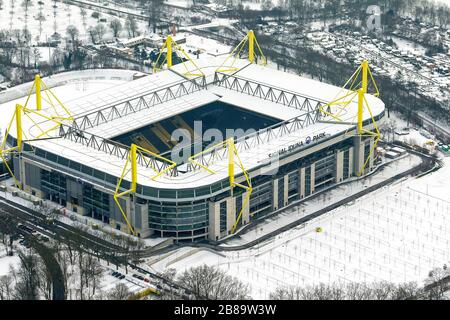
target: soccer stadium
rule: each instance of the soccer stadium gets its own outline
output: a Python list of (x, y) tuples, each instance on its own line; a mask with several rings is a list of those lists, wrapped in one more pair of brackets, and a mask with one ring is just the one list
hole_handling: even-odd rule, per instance
[[(177, 242), (189, 242), (205, 239), (215, 241), (235, 233), (243, 226), (325, 189), (352, 178), (365, 175), (373, 169), (379, 135), (378, 127), (384, 116), (385, 105), (379, 98), (367, 61), (363, 62), (346, 85), (342, 88), (277, 70), (266, 66), (262, 52), (255, 52), (259, 46), (250, 32), (239, 46), (248, 46), (248, 55), (212, 56), (174, 65), (167, 60), (167, 68), (147, 76), (78, 98), (76, 92), (64, 102), (37, 76), (28, 96), (6, 103), (15, 108), (2, 148), (2, 156), (14, 177), (16, 186), (37, 197), (53, 201), (78, 214), (98, 219), (116, 229), (142, 237), (171, 237)], [(165, 60), (173, 55), (169, 43)]]

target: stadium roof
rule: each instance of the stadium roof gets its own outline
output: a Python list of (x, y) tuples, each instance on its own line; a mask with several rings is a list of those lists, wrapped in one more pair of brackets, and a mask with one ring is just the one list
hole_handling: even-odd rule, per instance
[[(73, 92), (70, 99), (62, 100), (77, 120), (78, 127), (88, 133), (103, 138), (109, 138), (215, 101), (221, 101), (280, 119), (285, 127), (276, 125), (271, 132), (262, 133), (260, 137), (265, 142), (249, 145), (249, 141), (237, 143), (240, 157), (247, 171), (268, 169), (259, 168), (279, 150), (288, 149), (309, 137), (321, 134), (329, 136), (345, 132), (355, 127), (357, 105), (354, 100), (343, 115), (343, 123), (337, 124), (318, 122), (303, 126), (299, 125), (313, 114), (307, 110), (291, 103), (295, 100), (301, 106), (308, 104), (311, 109), (316, 107), (315, 103), (332, 101), (342, 88), (257, 65), (250, 65), (244, 60), (237, 60), (237, 66), (243, 67), (233, 74), (223, 75), (225, 80), (220, 83), (216, 82), (215, 71), (223, 61), (223, 57), (209, 57), (195, 61), (205, 74), (208, 87), (203, 89), (192, 79), (188, 79), (180, 75), (185, 71), (183, 66), (177, 65), (172, 70), (168, 70), (104, 90), (78, 99), (74, 98), (78, 93)], [(34, 141), (32, 145), (55, 154), (78, 162), (103, 172), (120, 177), (125, 163), (124, 159), (118, 156), (109, 154), (91, 145), (84, 144), (63, 138)], [(212, 175), (203, 170), (197, 170), (172, 176), (163, 175), (155, 181), (148, 178), (154, 175), (152, 170), (143, 166), (138, 169), (138, 184), (168, 189), (189, 188), (209, 184), (228, 177), (226, 157), (223, 161), (218, 161), (210, 166), (217, 173)], [(23, 126), (28, 139), (37, 136), (41, 129), (51, 128), (52, 122), (39, 120), (36, 115), (30, 114), (23, 118)], [(384, 103), (374, 96), (366, 95), (374, 115), (380, 114), (384, 109)], [(263, 92), (268, 96), (271, 90), (290, 103), (275, 101), (254, 92)], [(154, 94), (167, 95), (164, 101), (152, 100), (151, 105), (148, 99), (156, 99)], [(238, 82), (240, 87), (227, 87), (225, 81)], [(24, 103), (25, 97), (8, 103), (9, 104)], [(370, 119), (370, 114), (365, 110), (364, 119)], [(14, 122), (10, 135), (15, 136)], [(53, 130), (51, 136), (57, 136), (59, 131)], [(142, 97), (150, 105), (143, 106)], [(171, 88), (173, 96), (168, 93), (167, 88)], [(180, 165), (180, 171), (188, 166)], [(287, 126), (291, 129), (285, 130)]]

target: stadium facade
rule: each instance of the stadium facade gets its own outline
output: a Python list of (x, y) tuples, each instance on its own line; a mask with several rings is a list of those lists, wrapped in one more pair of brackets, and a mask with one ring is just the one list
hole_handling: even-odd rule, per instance
[[(26, 113), (20, 125), (28, 138), (23, 138), (23, 151), (13, 157), (14, 174), (25, 191), (41, 198), (53, 201), (80, 215), (92, 217), (109, 224), (114, 228), (127, 231), (127, 219), (139, 237), (171, 237), (180, 242), (204, 239), (218, 240), (230, 234), (236, 224), (242, 226), (295, 202), (302, 201), (318, 192), (359, 175), (369, 173), (374, 167), (374, 137), (357, 135), (357, 101), (351, 101), (341, 116), (341, 121), (335, 121), (321, 113), (320, 108), (337, 97), (342, 89), (331, 85), (239, 60), (237, 70), (231, 73), (216, 71), (223, 59), (212, 57), (196, 61), (205, 76), (185, 77), (181, 65), (91, 95), (63, 101), (71, 116), (55, 127), (50, 115), (58, 110), (42, 107), (49, 117), (43, 119), (35, 113)], [(174, 165), (169, 161), (178, 142), (171, 140), (172, 132), (181, 128), (195, 141), (202, 138), (208, 129), (218, 128), (221, 133), (226, 129), (242, 129), (243, 133), (233, 139), (236, 152), (245, 170), (236, 165), (234, 178), (237, 183), (245, 183), (247, 173), (251, 181), (252, 191), (230, 186), (228, 149), (220, 148), (200, 155), (195, 162), (183, 161)], [(376, 97), (367, 93), (366, 98), (372, 109), (372, 113), (364, 112), (362, 125), (366, 131), (374, 131), (373, 119), (380, 123), (384, 115), (384, 103)], [(136, 172), (128, 172), (124, 167), (130, 158), (131, 143), (153, 153), (147, 154), (138, 152)], [(7, 139), (9, 147), (18, 145), (17, 121), (12, 123)], [(118, 191), (124, 191), (132, 187), (132, 174), (138, 177), (134, 192), (115, 197)], [(24, 103), (24, 98), (9, 102), (13, 104)], [(202, 130), (196, 130), (201, 120)], [(159, 158), (151, 154), (165, 156)]]

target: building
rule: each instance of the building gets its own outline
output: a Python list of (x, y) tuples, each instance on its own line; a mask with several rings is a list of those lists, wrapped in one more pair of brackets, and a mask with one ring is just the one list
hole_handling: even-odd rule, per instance
[(151, 47), (160, 47), (163, 41), (162, 37), (159, 36), (155, 34), (153, 34), (150, 36), (143, 35), (128, 39), (122, 42), (121, 42), (124, 47), (129, 48), (133, 48), (140, 45), (143, 45)]
[[(14, 173), (25, 191), (37, 196), (54, 201), (81, 215), (86, 215), (100, 220), (120, 230), (127, 231), (127, 219), (138, 236), (172, 237), (179, 242), (207, 239), (218, 240), (228, 235), (238, 227), (357, 175), (372, 170), (374, 159), (374, 138), (356, 135), (357, 101), (352, 101), (342, 114), (342, 121), (331, 121), (318, 109), (334, 99), (342, 90), (338, 87), (253, 64), (241, 59), (237, 60), (237, 71), (233, 73), (217, 71), (224, 57), (206, 57), (195, 62), (205, 75), (194, 78), (183, 76), (184, 66), (176, 65), (172, 69), (138, 79), (88, 96), (73, 100), (65, 106), (72, 114), (58, 126), (51, 120), (52, 108), (43, 108), (42, 112), (48, 116), (38, 122), (39, 114), (29, 113), (21, 119), (21, 125), (29, 140), (23, 140), (23, 152), (13, 158)], [(205, 145), (212, 144), (206, 137), (211, 132), (223, 134), (223, 139), (229, 138), (227, 134), (234, 129), (234, 147), (244, 168), (235, 165), (233, 179), (240, 184), (245, 184), (247, 172), (251, 181), (252, 191), (247, 205), (248, 190), (230, 187), (230, 147), (213, 148), (210, 153)], [(192, 144), (186, 143), (183, 150), (190, 155), (205, 150), (193, 162), (188, 159), (174, 161), (177, 141), (192, 139)], [(366, 94), (373, 116), (379, 124), (384, 115), (384, 102), (372, 95)], [(127, 169), (128, 159), (134, 159), (131, 143), (150, 152), (137, 152), (135, 171)], [(6, 139), (10, 146), (18, 145), (18, 132), (15, 121)], [(375, 127), (368, 112), (362, 113), (362, 124), (365, 130), (373, 131)], [(133, 187), (133, 174), (137, 180), (134, 192), (125, 192)], [(8, 103), (24, 103), (26, 97)], [(174, 142), (170, 136), (176, 136), (178, 140)], [(119, 192), (127, 193), (117, 197)]]

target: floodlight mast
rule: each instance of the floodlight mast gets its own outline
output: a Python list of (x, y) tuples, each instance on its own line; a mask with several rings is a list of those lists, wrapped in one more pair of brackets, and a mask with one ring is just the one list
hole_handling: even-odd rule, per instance
[[(199, 153), (192, 156), (188, 159), (191, 163), (205, 170), (211, 174), (216, 174), (216, 172), (211, 169), (211, 164), (203, 164), (196, 159), (202, 157), (206, 154), (214, 153), (219, 149), (226, 148), (228, 153), (228, 162), (227, 166), (228, 170), (228, 175), (231, 193), (233, 193), (234, 188), (238, 187), (246, 191), (247, 194), (241, 208), (231, 229), (231, 233), (234, 234), (241, 219), (242, 215), (244, 211), (248, 206), (250, 197), (252, 193), (253, 189), (250, 177), (242, 162), (240, 158), (233, 138), (229, 138)], [(235, 182), (235, 165), (237, 165), (241, 170), (244, 176), (246, 184), (247, 185)]]
[[(241, 41), (232, 51), (227, 57), (219, 68), (217, 68), (216, 72), (226, 72), (224, 73), (235, 72), (241, 68), (235, 66), (236, 61), (240, 56), (243, 51), (247, 48), (248, 50), (248, 59), (250, 63), (257, 63), (257, 52), (261, 58), (261, 65), (267, 65), (267, 60), (261, 48), (253, 30), (250, 30), (246, 35)], [(231, 59), (231, 63), (227, 63), (230, 61)], [(248, 48), (247, 47), (248, 43)]]
[[(16, 154), (21, 154), (23, 151), (24, 134), (29, 145), (32, 142), (40, 139), (56, 129), (61, 125), (63, 121), (71, 121), (73, 118), (69, 111), (56, 96), (46, 85), (42, 80), (39, 74), (36, 74), (33, 83), (28, 93), (26, 101), (24, 105), (16, 104), (14, 113), (10, 121), (1, 145), (0, 152), (0, 157), (2, 161), (14, 180), (16, 186), (20, 189), (22, 189), (22, 183), (18, 180), (8, 162), (8, 156)], [(40, 133), (32, 139), (27, 138), (23, 128), (23, 116), (26, 116), (40, 131)], [(7, 147), (7, 139), (12, 128), (14, 121), (16, 125), (16, 146)], [(44, 129), (32, 118), (32, 115), (36, 115), (45, 121), (49, 121), (55, 124), (54, 126)], [(44, 113), (42, 110), (42, 88), (44, 88), (50, 108)], [(28, 106), (33, 90), (35, 91), (36, 98), (35, 100), (36, 104), (35, 109)], [(58, 114), (57, 106), (59, 106), (65, 114), (64, 115)]]
[[(380, 139), (381, 135), (376, 121), (366, 98), (366, 94), (368, 93), (369, 76), (375, 90), (374, 96), (378, 98), (379, 94), (378, 88), (369, 67), (368, 61), (364, 60), (358, 68), (344, 85), (337, 98), (327, 104), (320, 106), (320, 110), (324, 115), (332, 118), (332, 122), (344, 122), (341, 118), (342, 113), (350, 104), (357, 97), (357, 108), (356, 135), (358, 137), (370, 137), (374, 138), (374, 143), (367, 157), (363, 162), (362, 168), (358, 170), (357, 176), (361, 176), (374, 153), (376, 147)], [(364, 109), (366, 109), (369, 114), (375, 130), (375, 132), (364, 129), (363, 122)], [(331, 106), (339, 106), (340, 110), (335, 113), (331, 110)], [(355, 84), (361, 87), (355, 88)]]

